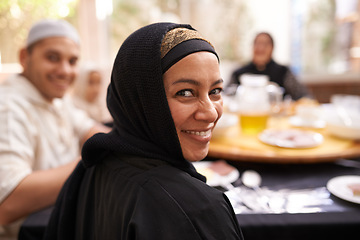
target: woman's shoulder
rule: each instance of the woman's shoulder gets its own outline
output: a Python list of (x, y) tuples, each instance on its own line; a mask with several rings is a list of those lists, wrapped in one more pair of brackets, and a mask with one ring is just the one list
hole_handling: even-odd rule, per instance
[(188, 173), (165, 162), (160, 160), (147, 159), (131, 156), (122, 156), (121, 159), (113, 156), (107, 159), (102, 171), (106, 177), (111, 176), (125, 180), (130, 184), (134, 184), (148, 192), (154, 191), (156, 189), (167, 192), (169, 194), (182, 198), (186, 198), (186, 195), (178, 195), (179, 192), (186, 192), (193, 196), (201, 194), (204, 195), (217, 195), (222, 193), (216, 189), (209, 186), (201, 180), (193, 177)]
[(156, 185), (164, 191), (170, 196), (177, 201), (182, 201), (194, 205), (194, 201), (198, 202), (201, 206), (202, 201), (223, 201), (223, 193), (220, 191), (208, 185), (204, 182), (198, 179), (193, 177), (189, 174), (181, 170), (170, 165), (165, 165), (152, 170), (149, 174), (149, 178), (144, 187), (154, 188), (154, 185)]
[[(132, 222), (147, 222), (147, 227), (151, 226), (155, 229), (167, 224), (170, 230), (180, 232), (186, 229), (188, 235), (197, 236), (199, 231), (206, 233), (211, 229), (219, 228), (220, 225), (232, 232), (235, 232), (236, 224), (233, 220), (233, 212), (226, 198), (222, 192), (209, 186), (205, 183), (178, 168), (168, 164), (157, 164), (153, 162), (153, 167), (147, 168), (142, 165), (129, 164), (129, 161), (137, 161), (133, 158), (129, 158), (125, 161), (114, 160), (111, 164), (106, 164), (107, 172), (102, 172), (103, 180), (107, 177), (108, 181), (100, 181), (102, 184), (99, 188), (110, 202), (109, 198), (116, 196), (111, 201), (123, 207), (119, 208), (111, 208), (120, 210), (123, 216), (127, 215), (132, 216)], [(169, 219), (182, 224), (171, 223)], [(214, 216), (211, 220), (206, 216)], [(111, 184), (111, 191), (107, 190)], [(151, 234), (155, 230), (149, 230)], [(106, 195), (107, 191), (112, 194)]]

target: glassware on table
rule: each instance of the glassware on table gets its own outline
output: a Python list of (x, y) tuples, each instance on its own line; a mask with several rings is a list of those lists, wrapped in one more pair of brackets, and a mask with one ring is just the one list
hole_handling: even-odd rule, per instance
[(241, 76), (241, 84), (237, 90), (236, 96), (237, 102), (238, 113), (240, 122), (241, 131), (245, 134), (256, 134), (266, 129), (268, 120), (270, 113), (270, 103), (269, 94), (266, 87), (267, 87), (269, 81), (267, 76), (263, 75), (253, 75), (245, 74)]
[(269, 82), (267, 86), (266, 87), (269, 97), (270, 109), (270, 113), (271, 115), (276, 117), (282, 115), (284, 112), (283, 99), (284, 89), (277, 84), (273, 82)]

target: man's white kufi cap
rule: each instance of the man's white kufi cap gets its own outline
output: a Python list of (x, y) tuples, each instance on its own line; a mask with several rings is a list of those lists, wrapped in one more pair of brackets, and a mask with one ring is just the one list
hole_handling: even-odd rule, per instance
[(33, 25), (29, 32), (26, 44), (26, 47), (28, 47), (34, 43), (38, 41), (46, 38), (55, 37), (64, 37), (68, 38), (72, 40), (76, 43), (78, 44), (80, 43), (80, 39), (78, 34), (75, 28), (65, 20), (46, 19), (40, 21)]

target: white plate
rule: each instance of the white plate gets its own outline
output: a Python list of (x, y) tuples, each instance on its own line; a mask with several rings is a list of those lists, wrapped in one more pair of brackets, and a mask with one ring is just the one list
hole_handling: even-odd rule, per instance
[(356, 183), (360, 183), (360, 176), (353, 175), (350, 175), (346, 176), (341, 176), (330, 179), (327, 184), (327, 188), (329, 192), (338, 197), (344, 200), (346, 200), (355, 203), (360, 204), (360, 196), (354, 196), (351, 190), (348, 186), (349, 184)]
[(314, 132), (310, 131), (306, 131), (297, 129), (267, 129), (259, 134), (259, 139), (264, 143), (274, 146), (286, 148), (294, 148), (298, 149), (305, 148), (310, 148), (315, 147), (319, 145), (323, 142), (323, 136), (319, 133)]
[(234, 182), (238, 179), (240, 175), (238, 170), (234, 167), (230, 165), (225, 162), (220, 163), (224, 165), (221, 167), (225, 167), (229, 169), (229, 173), (225, 175), (221, 175), (220, 173), (216, 172), (217, 168), (210, 168), (213, 163), (214, 165), (214, 162), (208, 161), (202, 161), (198, 162), (193, 162), (193, 164), (196, 169), (199, 173), (203, 175), (207, 178), (207, 182), (206, 183), (210, 186), (225, 186)]
[(297, 116), (294, 116), (289, 118), (289, 123), (294, 126), (299, 127), (303, 127), (320, 128), (324, 128), (326, 124), (327, 123), (323, 120), (309, 121), (304, 121), (301, 117)]

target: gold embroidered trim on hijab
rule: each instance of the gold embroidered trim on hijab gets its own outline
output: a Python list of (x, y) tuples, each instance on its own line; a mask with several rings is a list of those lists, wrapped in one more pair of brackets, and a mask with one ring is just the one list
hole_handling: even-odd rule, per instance
[(175, 28), (166, 33), (162, 41), (160, 50), (161, 52), (161, 58), (162, 58), (173, 48), (179, 44), (185, 41), (192, 39), (199, 39), (208, 42), (213, 48), (213, 45), (207, 40), (202, 37), (197, 31), (185, 28)]

